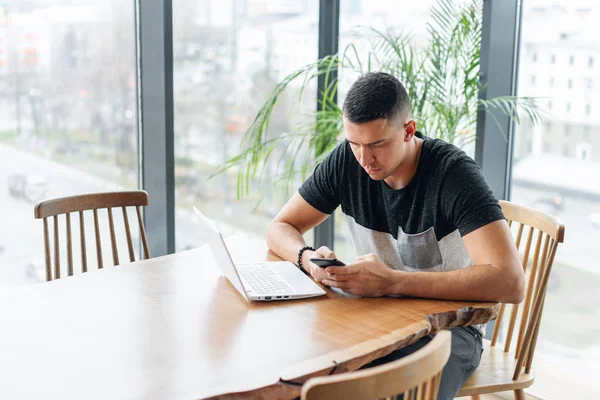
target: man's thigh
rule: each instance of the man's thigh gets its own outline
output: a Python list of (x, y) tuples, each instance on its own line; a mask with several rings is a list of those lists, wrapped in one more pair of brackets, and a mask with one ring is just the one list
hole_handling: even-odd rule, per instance
[(450, 358), (443, 370), (438, 397), (439, 400), (453, 399), (475, 370), (480, 363), (482, 351), (482, 339), (481, 334), (476, 328), (470, 327), (462, 327), (452, 329), (452, 345)]
[[(482, 346), (482, 340), (480, 332), (476, 328), (470, 327), (460, 327), (449, 330), (452, 334), (452, 345), (450, 358), (443, 370), (438, 396), (439, 400), (453, 399), (458, 392), (474, 371), (479, 364), (481, 358)], [(375, 360), (361, 368), (362, 369), (376, 366), (399, 359), (420, 349), (432, 340), (433, 336), (429, 334), (411, 345), (393, 352), (386, 356)]]

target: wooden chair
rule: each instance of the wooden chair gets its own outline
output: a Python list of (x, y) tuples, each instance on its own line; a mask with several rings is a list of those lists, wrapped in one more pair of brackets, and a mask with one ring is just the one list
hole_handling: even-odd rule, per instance
[(368, 399), (393, 398), (397, 395), (404, 393), (404, 400), (413, 400), (415, 397), (420, 400), (436, 400), (442, 371), (449, 358), (451, 349), (451, 333), (447, 331), (440, 331), (431, 342), (416, 352), (403, 358), (380, 366), (358, 371), (322, 377), (311, 378), (302, 386), (301, 400), (331, 400), (342, 399), (347, 400), (358, 399), (363, 400)]
[[(43, 201), (35, 205), (34, 214), (36, 219), (43, 218), (46, 274), (46, 281), (61, 278), (60, 264), (59, 215), (65, 214), (66, 224), (67, 257), (68, 263), (68, 276), (73, 275), (73, 253), (71, 229), (71, 213), (79, 212), (79, 229), (81, 241), (81, 254), (82, 272), (87, 272), (87, 259), (85, 233), (84, 211), (92, 210), (94, 223), (97, 260), (97, 268), (103, 268), (102, 249), (98, 219), (98, 209), (107, 209), (113, 258), (113, 264), (118, 266), (119, 260), (112, 209), (120, 206), (122, 210), (130, 261), (135, 261), (134, 248), (127, 213), (126, 207), (131, 206), (136, 207), (137, 216), (143, 248), (144, 259), (150, 258), (146, 235), (140, 207), (148, 205), (148, 194), (144, 191), (129, 191), (123, 192), (98, 193), (67, 197)], [(48, 217), (53, 217), (54, 239), (54, 276), (52, 272)]]
[[(512, 308), (503, 347), (498, 340), (502, 328), (503, 318), (509, 305), (502, 304), (496, 322), (491, 341), (484, 340), (484, 351), (480, 365), (458, 394), (458, 397), (470, 395), (472, 399), (479, 399), (481, 394), (513, 390), (516, 400), (525, 399), (524, 389), (533, 384), (532, 363), (539, 331), (548, 281), (558, 245), (564, 241), (564, 226), (558, 219), (537, 210), (504, 201), (499, 202), (510, 226), (517, 229), (516, 240), (517, 249), (521, 250), (522, 238), (526, 235), (522, 263), (527, 276), (526, 296), (519, 316), (520, 305), (511, 305)], [(513, 351), (511, 345), (516, 332), (516, 345)], [(532, 246), (534, 236), (536, 240)]]

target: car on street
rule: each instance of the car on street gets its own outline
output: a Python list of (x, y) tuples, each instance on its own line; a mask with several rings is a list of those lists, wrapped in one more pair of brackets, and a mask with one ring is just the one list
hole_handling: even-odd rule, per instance
[(9, 176), (8, 181), (8, 189), (11, 196), (18, 198), (22, 198), (32, 202), (36, 202), (42, 200), (46, 195), (48, 191), (48, 182), (45, 176), (40, 174), (30, 174), (32, 175), (18, 173)]
[(564, 200), (562, 196), (558, 194), (550, 195), (546, 197), (539, 198), (534, 201), (533, 207), (546, 213), (552, 215), (558, 214), (563, 211), (564, 207)]
[(589, 215), (589, 220), (592, 226), (598, 228), (600, 228), (600, 213), (593, 213)]
[(45, 264), (40, 260), (34, 260), (30, 262), (25, 266), (25, 274), (27, 279), (31, 282), (37, 283), (38, 282), (46, 282), (46, 275)]

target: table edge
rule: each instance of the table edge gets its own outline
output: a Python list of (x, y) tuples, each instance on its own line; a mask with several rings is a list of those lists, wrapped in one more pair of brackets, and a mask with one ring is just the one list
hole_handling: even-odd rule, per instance
[(256, 389), (239, 392), (231, 392), (203, 398), (209, 400), (260, 398), (295, 398), (300, 396), (301, 387), (310, 378), (354, 371), (373, 360), (384, 356), (396, 350), (407, 346), (427, 335), (436, 333), (442, 330), (465, 326), (484, 324), (497, 318), (501, 303), (486, 303), (488, 302), (451, 311), (442, 312), (426, 315), (422, 321), (394, 331), (387, 335), (364, 342), (347, 349), (326, 354), (289, 368), (284, 371), (278, 382)]

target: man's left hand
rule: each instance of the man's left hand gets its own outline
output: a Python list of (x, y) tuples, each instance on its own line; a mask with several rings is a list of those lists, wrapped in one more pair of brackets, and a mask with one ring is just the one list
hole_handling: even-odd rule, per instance
[(368, 297), (380, 297), (391, 293), (391, 289), (394, 283), (394, 271), (388, 267), (374, 254), (370, 254), (358, 257), (356, 262), (340, 267), (335, 266), (327, 267), (326, 272), (328, 277), (321, 282), (325, 285), (338, 288), (347, 293)]

